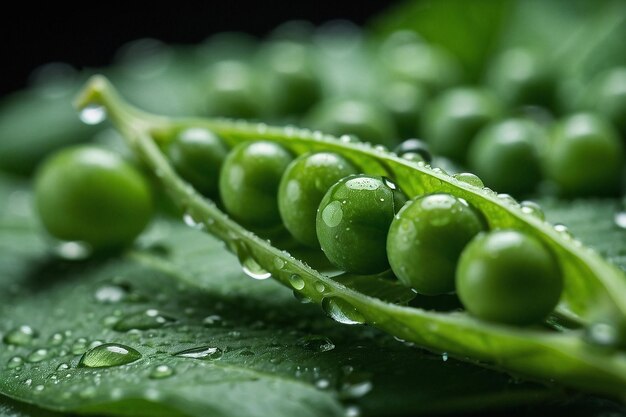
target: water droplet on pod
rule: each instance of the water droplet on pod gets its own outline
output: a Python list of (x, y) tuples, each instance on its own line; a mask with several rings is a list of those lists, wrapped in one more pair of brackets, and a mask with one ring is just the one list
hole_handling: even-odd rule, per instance
[(102, 122), (106, 119), (107, 115), (105, 108), (99, 105), (91, 104), (82, 109), (79, 114), (79, 117), (82, 122), (89, 125), (94, 125), (98, 124)]
[(365, 319), (361, 313), (351, 304), (349, 302), (337, 297), (327, 297), (322, 300), (322, 308), (328, 316), (340, 323), (347, 324), (361, 324), (365, 322)]
[(461, 182), (471, 185), (475, 187), (483, 188), (484, 184), (482, 180), (476, 175), (468, 172), (464, 172), (462, 173), (458, 173), (453, 175), (454, 178)]
[(289, 282), (292, 287), (297, 290), (303, 290), (305, 286), (305, 282), (302, 278), (302, 277), (296, 274), (293, 274), (289, 276)]
[(526, 214), (530, 215), (537, 218), (541, 220), (545, 220), (545, 215), (543, 211), (540, 206), (536, 203), (532, 201), (523, 201), (521, 204), (521, 211)]

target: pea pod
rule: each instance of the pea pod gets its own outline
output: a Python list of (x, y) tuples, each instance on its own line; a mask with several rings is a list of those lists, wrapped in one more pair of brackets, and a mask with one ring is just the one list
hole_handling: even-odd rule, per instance
[(104, 77), (94, 77), (77, 100), (77, 106), (102, 105), (132, 148), (154, 172), (166, 189), (194, 221), (227, 244), (248, 270), (271, 275), (299, 295), (321, 305), (328, 315), (343, 323), (368, 323), (393, 335), (429, 349), (533, 379), (554, 381), (566, 386), (623, 399), (626, 391), (626, 352), (602, 349), (584, 341), (582, 331), (554, 325), (556, 331), (540, 328), (520, 328), (486, 322), (462, 312), (437, 312), (396, 304), (379, 295), (380, 291), (362, 291), (348, 279), (331, 278), (258, 237), (230, 219), (211, 201), (203, 198), (176, 174), (159, 147), (181, 129), (199, 127), (212, 130), (232, 146), (242, 141), (263, 140), (280, 144), (294, 153), (325, 151), (348, 155), (367, 174), (391, 177), (409, 197), (434, 192), (444, 192), (463, 198), (483, 213), (490, 228), (510, 228), (526, 232), (553, 250), (564, 273), (564, 292), (551, 323), (563, 317), (582, 324), (611, 319), (623, 320), (626, 315), (626, 278), (622, 272), (595, 252), (583, 246), (560, 228), (555, 228), (530, 212), (529, 206), (520, 206), (509, 197), (481, 188), (479, 179), (466, 173), (453, 178), (440, 170), (400, 158), (383, 148), (336, 138), (322, 133), (288, 127), (280, 128), (240, 121), (200, 119), (173, 119), (146, 114), (126, 104)]

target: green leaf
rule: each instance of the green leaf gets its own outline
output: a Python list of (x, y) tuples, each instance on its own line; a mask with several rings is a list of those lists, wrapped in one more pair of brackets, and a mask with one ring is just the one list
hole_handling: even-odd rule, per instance
[[(272, 280), (254, 281), (244, 275), (235, 257), (226, 251), (220, 242), (177, 221), (160, 219), (140, 240), (138, 249), (118, 257), (77, 262), (54, 257), (30, 210), (29, 190), (0, 180), (0, 313), (3, 318), (0, 331), (5, 341), (0, 352), (0, 362), (4, 368), (0, 381), (0, 393), (45, 408), (68, 412), (142, 416), (269, 416), (343, 416), (345, 405), (359, 407), (364, 415), (415, 415), (436, 412), (458, 412), (531, 403), (561, 396), (559, 392), (450, 359), (408, 346), (370, 327), (345, 327), (323, 316), (315, 305), (298, 303), (290, 292)], [(81, 356), (92, 344), (117, 343), (136, 349), (142, 358), (126, 365), (98, 368), (78, 367)], [(141, 330), (115, 331), (116, 323), (154, 309), (159, 314), (148, 314)], [(205, 361), (175, 354), (198, 347), (220, 348), (222, 354)], [(36, 336), (20, 345), (6, 344), (12, 330), (26, 325), (32, 327)], [(149, 319), (156, 316), (168, 317), (163, 321)], [(24, 358), (17, 366), (14, 357)]]
[(623, 320), (626, 313), (626, 282), (624, 273), (597, 253), (536, 215), (527, 212), (508, 195), (499, 195), (487, 188), (480, 188), (474, 180), (469, 183), (423, 164), (407, 161), (381, 148), (336, 138), (322, 133), (290, 127), (281, 128), (239, 121), (200, 119), (172, 119), (143, 113), (124, 102), (106, 79), (100, 76), (93, 78), (77, 100), (77, 106), (102, 105), (135, 152), (149, 167), (185, 213), (185, 217), (224, 241), (247, 269), (259, 272), (256, 276), (271, 276), (304, 297), (320, 304), (328, 315), (345, 324), (368, 323), (395, 336), (456, 357), (479, 362), (532, 378), (559, 382), (567, 386), (621, 398), (626, 380), (626, 357), (623, 352), (600, 351), (592, 344), (585, 341), (580, 331), (569, 331), (554, 317), (546, 323), (560, 332), (500, 325), (479, 320), (464, 312), (436, 312), (421, 308), (400, 306), (349, 288), (314, 269), (255, 235), (230, 219), (210, 201), (203, 198), (188, 184), (179, 178), (159, 148), (181, 128), (195, 127), (213, 130), (231, 145), (241, 141), (265, 139), (280, 143), (296, 153), (316, 151), (334, 151), (346, 155), (366, 173), (391, 177), (409, 197), (435, 192), (447, 192), (465, 199), (480, 210), (491, 228), (516, 228), (534, 236), (553, 249), (564, 275), (565, 288), (556, 312), (574, 322), (590, 323), (600, 320)]

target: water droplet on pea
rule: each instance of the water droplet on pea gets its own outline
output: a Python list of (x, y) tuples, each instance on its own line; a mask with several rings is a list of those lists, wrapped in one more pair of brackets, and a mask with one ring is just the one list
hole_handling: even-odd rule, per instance
[(139, 352), (131, 347), (125, 345), (114, 343), (105, 343), (94, 348), (84, 353), (80, 360), (78, 365), (79, 367), (100, 368), (125, 365), (139, 360), (142, 356)]
[(361, 324), (365, 322), (365, 319), (361, 313), (351, 304), (349, 302), (337, 297), (327, 297), (322, 300), (322, 308), (327, 315), (339, 323), (348, 324)]
[(4, 343), (11, 345), (25, 346), (31, 344), (34, 339), (38, 336), (38, 332), (31, 327), (27, 325), (22, 325), (10, 331), (4, 335), (3, 339)]
[(154, 367), (151, 371), (149, 375), (150, 378), (155, 379), (162, 379), (167, 378), (171, 376), (175, 373), (173, 368), (167, 365), (163, 364)]
[(223, 355), (223, 350), (217, 347), (203, 346), (201, 347), (193, 348), (181, 351), (174, 354), (174, 356), (211, 361), (220, 359)]

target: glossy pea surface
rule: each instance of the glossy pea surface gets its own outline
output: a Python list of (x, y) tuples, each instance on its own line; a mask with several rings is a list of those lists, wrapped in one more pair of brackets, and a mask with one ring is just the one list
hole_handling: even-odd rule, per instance
[(543, 243), (531, 236), (515, 230), (498, 230), (478, 235), (463, 251), (457, 270), (456, 283), (458, 296), (466, 309), (473, 315), (479, 318), (495, 322), (518, 325), (526, 325), (540, 322), (554, 309), (561, 295), (563, 284), (562, 276), (556, 257)]
[(347, 134), (355, 135), (361, 140), (384, 145), (390, 147), (394, 146), (396, 142), (396, 134), (393, 122), (389, 114), (382, 108), (371, 102), (353, 99), (333, 99), (321, 102), (313, 108), (307, 116), (307, 124), (311, 127), (337, 136)]
[(212, 132), (202, 128), (189, 128), (177, 134), (167, 150), (170, 160), (177, 172), (203, 194), (207, 196), (216, 196), (218, 192), (219, 171), (228, 153), (228, 149), (222, 140)]
[(478, 131), (484, 126), (501, 115), (501, 105), (494, 95), (488, 91), (480, 88), (461, 87), (446, 91), (433, 100), (425, 111), (422, 120), (422, 131), (424, 139), (430, 143), (434, 154), (447, 157), (462, 163), (466, 158), (466, 154), (471, 142)]
[(402, 283), (421, 294), (432, 295), (451, 293), (455, 288), (455, 272), (459, 257), (466, 244), (477, 234), (486, 228), (480, 215), (463, 200), (444, 193), (419, 197), (406, 204), (393, 219), (387, 239), (387, 251), (390, 265), (394, 273)]
[(322, 200), (317, 213), (316, 228), (320, 245), (326, 256), (333, 265), (345, 271), (363, 274), (372, 274), (381, 272), (389, 268), (386, 250), (386, 240), (389, 227), (394, 215), (406, 201), (404, 194), (391, 182), (383, 178), (364, 175), (346, 177), (330, 188)]
[(316, 220), (317, 210), (322, 199), (330, 187), (342, 178), (359, 173), (353, 164), (343, 157), (334, 153), (323, 152), (303, 155), (294, 160), (286, 170), (281, 180), (278, 193), (278, 204), (281, 217), (286, 228), (298, 241), (311, 247), (320, 248), (316, 232)]
[(220, 196), (227, 212), (237, 221), (246, 226), (261, 228), (276, 226), (281, 222), (278, 206), (277, 197), (280, 180), (287, 167), (293, 159), (292, 154), (281, 146), (271, 142), (261, 141), (242, 143), (234, 147), (225, 160), (220, 173), (219, 182), (219, 188)]
[(524, 48), (515, 48), (506, 51), (499, 55), (490, 65), (486, 82), (501, 99), (508, 105), (520, 105), (529, 104), (551, 106), (554, 98), (555, 78), (549, 66), (541, 56), (532, 50)]
[(62, 240), (86, 242), (95, 249), (110, 249), (128, 244), (143, 230), (151, 218), (153, 207), (151, 191), (149, 184), (139, 171), (113, 152), (87, 145), (67, 148), (52, 155), (43, 164), (35, 177), (35, 199), (37, 211), (44, 226), (52, 236)]
[(624, 147), (614, 127), (604, 118), (593, 113), (577, 113), (566, 118), (559, 123), (551, 133), (546, 155), (545, 165), (548, 177), (557, 184), (564, 195), (575, 196), (598, 195), (609, 195), (617, 193), (620, 184), (621, 174), (624, 164)]
[(495, 190), (516, 195), (526, 194), (532, 192), (542, 178), (542, 170), (540, 156), (540, 149), (546, 145), (547, 139), (543, 129), (533, 122), (522, 119), (507, 119), (507, 120), (490, 125), (480, 131), (470, 147), (468, 157), (470, 169), (484, 181), (485, 185)]

